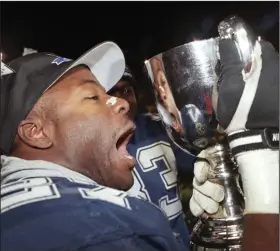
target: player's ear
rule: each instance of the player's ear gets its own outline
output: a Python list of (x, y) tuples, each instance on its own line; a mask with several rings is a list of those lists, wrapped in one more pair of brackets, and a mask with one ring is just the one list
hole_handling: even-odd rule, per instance
[(38, 117), (34, 116), (26, 119), (21, 122), (18, 128), (18, 136), (21, 141), (27, 145), (28, 145), (33, 148), (41, 149), (45, 149), (50, 148), (53, 144), (46, 127), (44, 125), (42, 120)]

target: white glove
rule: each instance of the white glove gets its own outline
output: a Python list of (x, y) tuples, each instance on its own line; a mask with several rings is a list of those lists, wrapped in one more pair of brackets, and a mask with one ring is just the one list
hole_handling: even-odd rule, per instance
[(190, 209), (193, 215), (197, 217), (205, 215), (204, 213), (211, 214), (216, 214), (219, 208), (219, 204), (224, 198), (224, 188), (220, 185), (212, 182), (207, 179), (214, 177), (211, 171), (216, 164), (215, 160), (212, 156), (216, 150), (212, 147), (208, 147), (210, 148), (204, 150), (198, 155), (199, 159), (195, 162), (194, 167), (193, 191), (193, 194), (190, 200)]

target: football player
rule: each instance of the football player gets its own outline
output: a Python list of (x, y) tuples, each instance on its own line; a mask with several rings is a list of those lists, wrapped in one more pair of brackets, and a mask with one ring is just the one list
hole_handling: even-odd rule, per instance
[[(110, 250), (121, 251), (186, 251), (185, 245), (175, 237), (163, 212), (152, 203), (129, 196), (121, 190), (128, 190), (133, 184), (132, 170), (136, 160), (126, 151), (127, 144), (135, 129), (134, 123), (129, 118), (129, 105), (125, 100), (110, 96), (105, 92), (113, 87), (122, 76), (125, 68), (124, 57), (119, 47), (111, 42), (105, 42), (92, 49), (75, 61), (47, 53), (33, 53), (13, 60), (6, 68), (2, 77), (1, 86), (0, 149), (6, 154), (1, 156), (1, 250), (20, 251), (24, 250), (57, 251), (65, 250), (96, 251), (106, 251)], [(178, 198), (163, 197), (168, 194), (162, 194), (163, 203), (172, 202)], [(162, 172), (160, 177), (153, 177), (164, 180), (166, 172)], [(166, 178), (167, 182), (176, 182), (172, 178)], [(172, 183), (167, 183), (168, 188), (174, 188)], [(156, 159), (152, 159), (152, 165), (157, 165)], [(169, 148), (163, 148), (170, 154)], [(159, 151), (156, 147), (151, 151)], [(165, 170), (169, 171), (168, 164)]]

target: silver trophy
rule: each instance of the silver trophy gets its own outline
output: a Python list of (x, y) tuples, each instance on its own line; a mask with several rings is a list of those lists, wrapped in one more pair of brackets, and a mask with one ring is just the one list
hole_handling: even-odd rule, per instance
[(229, 17), (218, 25), (219, 37), (210, 39), (190, 42), (159, 54), (149, 59), (144, 63), (153, 86), (157, 109), (161, 117), (167, 133), (171, 139), (176, 145), (184, 150), (196, 155), (202, 150), (212, 146), (216, 150), (212, 157), (216, 159), (217, 166), (212, 170), (210, 179), (214, 182), (221, 184), (225, 187), (225, 198), (221, 203), (219, 211), (206, 219), (200, 218), (194, 227), (191, 237), (193, 251), (240, 251), (243, 229), (244, 198), (241, 187), (237, 166), (231, 156), (227, 140), (217, 121), (215, 114), (218, 96), (220, 67), (219, 60), (218, 45), (219, 39), (233, 39), (236, 43), (236, 47), (243, 62), (245, 71), (250, 70), (253, 48), (255, 40), (249, 27), (239, 17)]

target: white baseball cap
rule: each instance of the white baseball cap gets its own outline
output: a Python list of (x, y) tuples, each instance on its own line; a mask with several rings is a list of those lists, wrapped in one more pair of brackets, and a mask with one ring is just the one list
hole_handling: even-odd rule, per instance
[[(58, 79), (71, 69), (79, 65), (86, 65), (106, 91), (108, 91), (120, 80), (124, 73), (125, 69), (125, 60), (124, 55), (122, 51), (117, 44), (113, 42), (107, 41), (109, 42), (104, 42), (96, 46), (89, 50), (76, 60), (61, 74), (59, 76), (45, 91), (54, 85)], [(72, 60), (64, 58), (65, 63)]]

